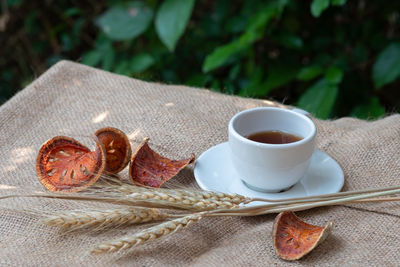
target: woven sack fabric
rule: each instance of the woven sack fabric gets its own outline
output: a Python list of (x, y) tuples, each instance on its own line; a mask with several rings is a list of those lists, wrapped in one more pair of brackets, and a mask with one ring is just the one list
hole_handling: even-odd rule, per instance
[[(107, 126), (116, 127), (127, 133), (134, 148), (144, 137), (150, 137), (150, 146), (163, 155), (173, 158), (182, 159), (194, 153), (198, 156), (207, 149), (219, 143), (227, 141), (227, 124), (234, 114), (245, 109), (276, 104), (270, 101), (249, 99), (219, 94), (204, 89), (145, 82), (113, 74), (68, 61), (62, 61), (54, 66), (26, 88), (0, 107), (0, 195), (46, 191), (36, 178), (35, 163), (37, 153), (42, 143), (55, 135), (67, 135), (93, 147), (90, 137), (97, 129)], [(275, 216), (204, 218), (190, 227), (168, 237), (122, 253), (107, 255), (92, 255), (87, 252), (100, 242), (135, 233), (146, 226), (121, 227), (110, 231), (65, 233), (56, 228), (40, 224), (40, 218), (35, 213), (88, 208), (109, 208), (109, 204), (93, 202), (21, 197), (0, 200), (0, 266), (232, 266), (257, 266), (288, 265), (274, 254), (272, 239), (272, 226)], [(318, 247), (307, 256), (291, 265), (343, 266), (372, 265), (400, 266), (400, 205), (396, 203), (375, 204), (358, 204), (321, 208), (298, 212), (298, 216), (313, 224), (323, 225), (329, 221), (335, 222), (332, 234)], [(378, 120), (370, 122), (349, 118), (328, 121), (314, 120), (318, 129), (317, 148), (329, 154), (341, 165), (345, 174), (344, 191), (389, 186), (400, 184), (400, 115), (394, 114)], [(192, 165), (181, 172), (175, 179), (185, 186), (196, 187)], [(125, 179), (128, 175), (126, 169), (121, 174)]]

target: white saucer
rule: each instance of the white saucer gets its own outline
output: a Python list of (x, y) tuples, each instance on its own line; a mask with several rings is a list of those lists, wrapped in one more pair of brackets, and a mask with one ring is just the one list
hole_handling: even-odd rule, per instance
[[(200, 187), (205, 190), (215, 191), (225, 193), (236, 193), (244, 196), (251, 197), (274, 199), (283, 199), (326, 194), (339, 192), (344, 184), (344, 175), (342, 170), (338, 163), (327, 154), (317, 149), (312, 156), (310, 166), (304, 177), (296, 184), (286, 191), (277, 193), (268, 193), (256, 191), (249, 188), (244, 184), (234, 169), (231, 162), (228, 143), (226, 142), (212, 147), (203, 153), (196, 161), (194, 171), (194, 175), (197, 182)], [(253, 202), (251, 205), (261, 204)]]

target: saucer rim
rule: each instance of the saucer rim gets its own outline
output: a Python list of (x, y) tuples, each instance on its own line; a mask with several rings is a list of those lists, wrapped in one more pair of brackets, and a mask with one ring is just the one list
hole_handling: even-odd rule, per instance
[[(339, 183), (337, 187), (334, 191), (323, 194), (319, 194), (317, 195), (322, 195), (329, 194), (341, 191), (344, 185), (344, 174), (343, 169), (339, 163), (331, 156), (327, 153), (323, 151), (316, 148), (315, 149), (312, 155), (313, 156), (317, 151), (322, 154), (326, 156), (332, 160), (334, 165), (335, 164), (336, 164), (340, 173), (337, 174), (338, 177), (336, 179)], [(195, 164), (193, 171), (194, 176), (196, 182), (201, 189), (209, 191), (213, 191), (215, 190), (211, 189), (202, 182), (196, 173), (196, 168), (198, 160), (200, 160), (209, 150), (214, 149), (218, 146), (228, 145), (228, 142), (222, 142), (211, 147), (206, 150), (196, 159)], [(254, 190), (250, 188), (247, 188), (255, 192), (263, 194), (267, 194), (272, 195), (279, 194), (279, 192), (271, 192), (267, 193)], [(295, 184), (300, 183), (306, 177), (303, 177)], [(278, 198), (281, 199), (290, 199), (288, 198)], [(242, 182), (242, 186), (247, 186), (243, 184)]]

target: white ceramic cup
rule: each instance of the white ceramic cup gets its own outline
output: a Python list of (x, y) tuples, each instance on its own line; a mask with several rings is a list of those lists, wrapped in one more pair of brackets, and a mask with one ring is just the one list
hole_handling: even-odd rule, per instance
[[(316, 134), (316, 127), (312, 120), (306, 116), (295, 111), (280, 108), (270, 107), (263, 107), (245, 110), (236, 114), (230, 121), (228, 132), (229, 136), (230, 156), (235, 169), (241, 178), (249, 188), (260, 191), (267, 192), (277, 192), (287, 189), (298, 182), (305, 174), (310, 163), (310, 160), (314, 150), (314, 142)], [(270, 144), (253, 141), (246, 138), (248, 136), (255, 133), (265, 131), (274, 131), (276, 130), (292, 134), (301, 137), (302, 139), (293, 143), (279, 144)]]

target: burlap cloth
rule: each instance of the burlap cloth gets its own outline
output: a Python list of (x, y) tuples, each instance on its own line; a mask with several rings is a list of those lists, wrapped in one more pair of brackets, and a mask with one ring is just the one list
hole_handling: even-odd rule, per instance
[[(207, 90), (145, 82), (112, 74), (67, 61), (63, 61), (54, 66), (34, 82), (0, 107), (0, 195), (31, 190), (44, 191), (35, 175), (35, 160), (37, 152), (43, 142), (56, 135), (67, 135), (83, 141), (102, 126), (114, 126), (128, 133), (133, 146), (145, 136), (151, 137), (151, 146), (162, 154), (176, 158), (183, 158), (193, 153), (197, 155), (214, 145), (227, 140), (227, 123), (236, 112), (249, 108), (270, 105), (269, 101), (248, 99), (214, 93)], [(109, 265), (150, 266), (254, 266), (288, 265), (274, 254), (271, 236), (274, 214), (250, 218), (206, 218), (191, 227), (169, 237), (124, 253), (110, 256), (93, 256), (86, 253), (94, 244), (137, 231), (137, 227), (122, 228), (107, 232), (93, 233), (64, 233), (41, 224), (35, 214), (18, 212), (14, 209), (47, 210), (72, 209), (105, 205), (103, 204), (61, 200), (19, 198), (0, 201), (0, 266), (68, 266), (72, 265), (95, 266)], [(331, 219), (335, 225), (334, 230), (327, 240), (307, 256), (292, 265), (400, 265), (400, 205), (393, 203), (338, 206), (298, 212), (299, 216), (311, 223), (323, 225)], [(328, 121), (315, 120), (318, 128), (318, 148), (328, 153), (339, 162), (345, 172), (345, 184), (343, 191), (400, 184), (400, 116), (395, 114), (374, 122), (368, 122), (350, 118)], [(195, 186), (192, 167), (188, 167), (176, 178), (187, 186)], [(127, 175), (126, 170), (121, 175)]]

